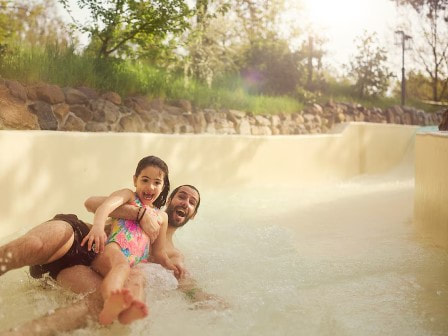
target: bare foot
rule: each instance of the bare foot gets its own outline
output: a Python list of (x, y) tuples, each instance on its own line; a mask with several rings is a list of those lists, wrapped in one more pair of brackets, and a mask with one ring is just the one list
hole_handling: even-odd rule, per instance
[(105, 300), (103, 308), (99, 315), (99, 320), (100, 324), (107, 325), (112, 323), (118, 316), (122, 311), (128, 308), (131, 304), (133, 299), (131, 294), (128, 289), (121, 289), (112, 292), (110, 296)]
[(140, 301), (134, 300), (129, 308), (120, 313), (118, 317), (119, 322), (123, 324), (129, 324), (134, 321), (138, 319), (142, 319), (148, 316), (149, 312), (148, 308), (146, 304)]

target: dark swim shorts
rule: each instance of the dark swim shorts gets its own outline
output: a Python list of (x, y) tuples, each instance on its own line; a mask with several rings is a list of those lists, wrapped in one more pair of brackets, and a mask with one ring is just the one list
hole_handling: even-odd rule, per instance
[(61, 220), (67, 222), (72, 226), (74, 233), (74, 240), (72, 245), (68, 252), (61, 258), (52, 262), (47, 264), (30, 266), (29, 270), (30, 274), (33, 278), (41, 278), (43, 274), (49, 273), (49, 274), (54, 280), (62, 269), (78, 265), (83, 265), (90, 266), (90, 265), (97, 254), (93, 250), (89, 251), (87, 249), (87, 245), (81, 247), (81, 243), (84, 237), (89, 233), (90, 229), (85, 223), (78, 219), (76, 215), (70, 214), (58, 214), (52, 220)]

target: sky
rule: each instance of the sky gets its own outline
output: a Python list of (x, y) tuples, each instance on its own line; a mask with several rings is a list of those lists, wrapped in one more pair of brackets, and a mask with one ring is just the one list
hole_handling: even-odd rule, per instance
[[(362, 34), (365, 30), (369, 32), (377, 32), (380, 43), (389, 50), (390, 66), (397, 69), (397, 73), (401, 72), (400, 57), (400, 47), (394, 45), (394, 32), (400, 24), (399, 13), (396, 8), (395, 1), (387, 0), (300, 0), (306, 13), (306, 17), (312, 25), (314, 31), (326, 37), (328, 41), (326, 45), (328, 51), (326, 63), (340, 70), (342, 69), (342, 64), (347, 64), (356, 51), (354, 39)], [(76, 0), (68, 1), (73, 4), (72, 8), (76, 8)], [(75, 16), (82, 17), (82, 12), (74, 12)], [(296, 0), (285, 0), (292, 2)], [(61, 7), (61, 14), (64, 10)]]
[(395, 6), (395, 2), (390, 0), (302, 0), (308, 17), (312, 24), (315, 31), (327, 37), (327, 48), (330, 53), (331, 63), (339, 67), (342, 64), (347, 63), (350, 58), (356, 51), (354, 39), (365, 31), (372, 32), (377, 32), (380, 41), (384, 47), (391, 51), (395, 48), (400, 49), (394, 46), (394, 33), (399, 23), (397, 19), (397, 12)]

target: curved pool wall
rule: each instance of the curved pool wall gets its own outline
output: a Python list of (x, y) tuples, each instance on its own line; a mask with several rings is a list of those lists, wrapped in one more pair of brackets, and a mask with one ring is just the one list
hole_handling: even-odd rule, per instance
[[(99, 328), (97, 323), (90, 323), (86, 328), (68, 333), (73, 336), (132, 335), (175, 336), (180, 335), (296, 336), (301, 335), (361, 336), (380, 335), (448, 335), (448, 252), (420, 240), (413, 225), (414, 193), (415, 127), (363, 124), (346, 124), (338, 127), (333, 134), (314, 136), (255, 137), (61, 133), (0, 131), (0, 171), (2, 198), (0, 213), (0, 244), (57, 212), (74, 212), (87, 221), (93, 217), (82, 209), (83, 200), (91, 194), (105, 194), (117, 188), (132, 187), (131, 175), (139, 158), (148, 154), (160, 155), (170, 165), (172, 184), (191, 183), (199, 187), (203, 196), (198, 216), (175, 235), (175, 243), (186, 256), (187, 267), (201, 288), (225, 299), (231, 307), (224, 311), (200, 309), (177, 290), (162, 289), (150, 282), (148, 290), (149, 317), (126, 328), (116, 323), (111, 328)], [(27, 268), (9, 272), (0, 278), (0, 332), (52, 311), (78, 298), (49, 282), (30, 279)], [(420, 172), (433, 168), (428, 156), (428, 167), (420, 166), (420, 153), (431, 150), (417, 140), (417, 183), (423, 183)], [(434, 186), (443, 175), (441, 170), (431, 182)], [(444, 153), (436, 150), (435, 160)]]
[(414, 221), (420, 234), (427, 238), (429, 242), (438, 246), (448, 248), (448, 132), (421, 132), (416, 135), (415, 153), (416, 151), (415, 176)]
[(348, 123), (339, 125), (332, 134), (305, 136), (277, 136), (273, 137), (213, 135), (172, 135), (129, 133), (93, 133), (34, 131), (0, 131), (0, 183), (2, 192), (0, 198), (0, 239), (13, 233), (46, 220), (56, 212), (79, 214), (80, 218), (92, 218), (84, 209), (83, 202), (89, 195), (106, 195), (114, 190), (126, 187), (133, 188), (132, 176), (139, 159), (147, 155), (157, 155), (164, 159), (170, 168), (171, 186), (183, 183), (194, 184), (201, 190), (250, 188), (289, 187), (324, 184), (344, 180), (363, 174), (381, 174), (398, 165), (412, 146), (417, 127), (366, 123)]

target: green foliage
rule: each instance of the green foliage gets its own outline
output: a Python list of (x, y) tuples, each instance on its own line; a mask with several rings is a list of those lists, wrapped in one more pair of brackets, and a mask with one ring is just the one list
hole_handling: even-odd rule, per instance
[[(90, 20), (85, 23), (75, 22), (80, 31), (88, 32), (95, 42), (99, 43), (98, 56), (105, 58), (114, 53), (118, 55), (134, 55), (135, 49), (141, 48), (144, 50), (149, 46), (156, 44), (160, 46), (161, 41), (164, 41), (169, 34), (179, 34), (188, 27), (186, 19), (190, 14), (190, 10), (183, 0), (158, 0), (150, 1), (128, 0), (77, 0), (78, 7), (90, 11)], [(70, 13), (71, 8), (68, 0), (59, 0)]]
[(260, 40), (255, 45), (248, 49), (246, 55), (245, 66), (241, 71), (242, 75), (245, 80), (248, 87), (252, 92), (259, 93), (276, 95), (289, 94), (293, 93), (303, 76), (303, 72), (299, 71), (300, 67), (298, 59), (298, 54), (291, 52), (286, 41), (280, 40)]
[(348, 67), (349, 74), (355, 81), (355, 88), (359, 96), (362, 97), (378, 96), (384, 94), (388, 87), (390, 79), (392, 75), (387, 66), (387, 57), (386, 50), (378, 45), (376, 33), (370, 34), (364, 32), (364, 35), (358, 38), (357, 53), (354, 58), (350, 63)]
[(55, 45), (50, 45), (45, 48), (17, 46), (0, 64), (0, 76), (7, 78), (13, 78), (28, 84), (42, 81), (66, 87), (88, 86), (103, 91), (111, 90), (119, 93), (124, 97), (131, 95), (147, 95), (153, 97), (161, 97), (169, 100), (180, 99), (190, 99), (195, 106), (206, 108), (226, 108), (243, 110), (257, 114), (269, 114), (281, 112), (290, 113), (299, 111), (303, 106), (292, 98), (284, 97), (255, 96), (249, 94), (237, 83), (233, 84), (233, 88), (223, 87), (216, 87), (212, 88), (195, 81), (185, 82), (183, 77), (177, 76), (139, 61), (108, 59), (99, 59), (93, 56), (76, 54), (73, 48), (62, 48)]
[(19, 43), (25, 43), (34, 46), (58, 43), (68, 45), (69, 41), (73, 41), (73, 37), (70, 31), (64, 23), (61, 18), (56, 15), (56, 4), (55, 0), (45, 0), (33, 1), (19, 0), (12, 3), (10, 1), (0, 0), (0, 39), (2, 46), (6, 46)]

